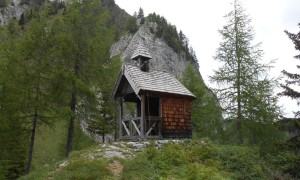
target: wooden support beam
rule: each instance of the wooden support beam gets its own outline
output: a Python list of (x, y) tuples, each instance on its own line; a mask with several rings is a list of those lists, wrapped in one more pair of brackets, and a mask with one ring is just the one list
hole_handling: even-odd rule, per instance
[(122, 122), (123, 126), (128, 136), (132, 135), (130, 133), (130, 132), (127, 127), (125, 123), (124, 122), (123, 120)]
[(153, 123), (153, 124), (148, 131), (147, 130), (146, 136), (150, 136), (149, 135), (152, 131), (154, 128), (156, 124), (156, 122)]
[(141, 133), (138, 127), (134, 121), (133, 119), (132, 122), (132, 123), (135, 129), (139, 136), (141, 135)]
[(123, 138), (122, 137), (122, 126), (123, 112), (123, 102), (121, 98), (119, 100), (119, 139)]
[(145, 95), (142, 95), (141, 98), (141, 120), (140, 124), (141, 124), (140, 136), (143, 140), (144, 138), (144, 134), (145, 136), (144, 132), (144, 128), (145, 116)]
[(162, 132), (161, 134), (162, 129), (163, 119), (163, 100), (161, 97), (159, 100), (159, 116), (161, 119), (158, 123), (158, 133), (159, 137), (162, 137)]

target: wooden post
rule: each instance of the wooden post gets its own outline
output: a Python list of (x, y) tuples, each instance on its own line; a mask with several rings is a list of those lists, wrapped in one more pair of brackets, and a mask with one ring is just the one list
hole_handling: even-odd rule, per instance
[(123, 101), (120, 97), (119, 102), (119, 140), (122, 139), (122, 126), (123, 112)]
[(141, 132), (140, 136), (143, 140), (144, 138), (144, 133), (145, 135), (144, 131), (144, 127), (145, 115), (145, 95), (142, 95), (141, 98), (141, 123), (140, 121), (141, 128)]
[(162, 136), (162, 132), (161, 134), (162, 131), (163, 119), (163, 109), (162, 111), (163, 105), (162, 107), (163, 103), (163, 100), (160, 96), (159, 101), (159, 113), (160, 121), (158, 125), (159, 131), (159, 138), (163, 137)]

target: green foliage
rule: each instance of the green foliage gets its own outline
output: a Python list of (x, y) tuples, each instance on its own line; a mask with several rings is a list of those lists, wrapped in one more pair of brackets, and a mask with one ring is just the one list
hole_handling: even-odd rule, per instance
[(165, 18), (155, 14), (156, 13), (148, 14), (147, 21), (151, 22), (155, 22), (157, 24), (157, 28), (155, 32), (152, 28), (151, 32), (155, 33), (156, 37), (161, 38), (176, 52), (178, 53), (183, 52), (185, 53), (187, 59), (192, 63), (199, 67), (198, 63), (197, 58), (193, 49), (189, 46), (188, 41), (188, 40), (181, 30), (179, 34), (177, 30), (176, 26), (169, 24)]
[(20, 29), (17, 22), (13, 20), (4, 28), (0, 30), (0, 75), (0, 121), (1, 125), (0, 130), (0, 171), (5, 178), (12, 179), (16, 178), (24, 173), (24, 167), (26, 160), (27, 143), (28, 141), (27, 126), (28, 120), (23, 111), (25, 99), (24, 95), (25, 91), (22, 87), (22, 78), (18, 79), (14, 78), (14, 75), (20, 73), (20, 66), (16, 65), (16, 60), (22, 57), (19, 52)]
[(109, 57), (109, 50), (114, 38), (114, 30), (108, 26), (108, 21), (110, 16), (109, 12), (101, 6), (101, 2), (89, 0), (90, 1), (76, 2), (75, 1), (67, 5), (69, 9), (67, 14), (56, 20), (59, 26), (57, 24), (52, 27), (56, 35), (57, 49), (57, 57), (53, 63), (55, 70), (54, 78), (55, 80), (54, 88), (59, 88), (58, 93), (57, 100), (66, 105), (64, 108), (69, 116), (70, 124), (68, 132), (67, 149), (67, 154), (72, 150), (74, 121), (79, 121), (80, 117), (84, 117), (88, 118), (97, 115), (99, 101), (97, 98), (97, 90), (101, 88), (102, 84), (99, 81), (99, 77), (103, 77), (103, 70), (105, 62)]
[(228, 137), (232, 140), (239, 144), (246, 142), (257, 144), (268, 142), (275, 142), (280, 135), (279, 130), (276, 130), (275, 121), (279, 119), (280, 109), (277, 104), (277, 97), (273, 96), (273, 90), (277, 81), (269, 78), (267, 73), (271, 66), (270, 64), (265, 64), (261, 63), (262, 55), (262, 50), (260, 50), (260, 44), (252, 45), (254, 37), (253, 30), (250, 24), (250, 20), (239, 1), (235, 1), (233, 11), (226, 15), (228, 22), (219, 32), (224, 37), (216, 53), (215, 60), (219, 61), (223, 65), (211, 77), (211, 81), (217, 84), (218, 87), (215, 91), (223, 109), (223, 113), (225, 120)]
[(31, 179), (41, 180), (50, 178), (57, 179), (93, 179), (112, 179), (113, 175), (111, 171), (108, 169), (109, 161), (101, 158), (102, 159), (97, 159), (91, 160), (84, 158), (86, 157), (81, 157), (79, 153), (83, 151), (81, 151), (71, 154), (68, 163), (65, 167), (60, 167), (59, 165), (63, 163), (65, 161), (61, 161), (57, 163), (48, 165), (49, 166), (43, 167), (39, 167), (39, 169), (31, 174), (27, 175), (29, 176), (24, 176), (18, 179), (24, 180)]
[(60, 120), (61, 121), (56, 121), (56, 122), (49, 126), (44, 124), (38, 125), (38, 129), (37, 129), (34, 149), (32, 169), (33, 172), (40, 167), (46, 167), (54, 163), (63, 159), (65, 154), (65, 143), (66, 139), (67, 123), (66, 121)]
[(77, 124), (75, 125), (74, 146), (74, 150), (81, 150), (87, 148), (85, 147), (89, 147), (95, 144), (96, 142), (94, 140), (87, 136), (83, 133), (81, 128), (79, 124)]
[(127, 21), (126, 29), (131, 33), (133, 33), (137, 32), (138, 28), (137, 23), (137, 19), (134, 17), (129, 17)]
[(3, 8), (7, 7), (8, 3), (8, 0), (0, 0), (0, 8)]
[(227, 146), (215, 146), (210, 144), (202, 143), (198, 141), (187, 141), (181, 144), (174, 144), (172, 143), (164, 145), (162, 149), (157, 149), (153, 147), (148, 148), (144, 151), (133, 158), (125, 162), (123, 176), (124, 179), (147, 179), (150, 177), (153, 179), (161, 179), (165, 178), (170, 179), (267, 179), (271, 177), (264, 171), (265, 163), (264, 161), (260, 160), (259, 154), (257, 150), (249, 147)]
[[(117, 159), (106, 160), (102, 158), (103, 149), (99, 146), (94, 146), (78, 151), (72, 153), (67, 161), (61, 161), (53, 164), (51, 163), (46, 166), (41, 166), (28, 176), (25, 176), (19, 179), (45, 179), (49, 178), (58, 179), (150, 179), (241, 179), (287, 179), (292, 177), (281, 172), (289, 172), (299, 173), (299, 160), (289, 154), (279, 153), (266, 157), (266, 161), (259, 156), (259, 151), (257, 147), (243, 146), (214, 145), (209, 142), (199, 141), (193, 141), (192, 140), (177, 143), (173, 142), (162, 145), (159, 149), (154, 146), (154, 142), (150, 143), (150, 146), (135, 154), (132, 158), (126, 159), (118, 159), (124, 168), (119, 176), (113, 176), (110, 164)], [(63, 167), (61, 164), (65, 164)]]
[(277, 174), (282, 175), (282, 173), (286, 174), (284, 176), (288, 177), (290, 179), (294, 178), (299, 179), (300, 177), (300, 155), (295, 153), (293, 148), (291, 148), (289, 143), (287, 140), (287, 142), (276, 144), (271, 146), (272, 151), (268, 151), (268, 153), (264, 153), (262, 157), (266, 161), (270, 164), (273, 165), (271, 166), (277, 169), (276, 175)]
[(62, 173), (58, 173), (53, 177), (56, 179), (96, 179), (100, 177), (105, 179), (110, 176), (112, 176), (111, 172), (107, 168), (108, 163), (104, 162), (102, 161), (104, 160), (97, 160), (91, 161), (81, 160), (83, 161), (78, 161), (74, 162), (69, 166), (66, 167)]
[(181, 81), (196, 97), (196, 99), (192, 101), (192, 117), (193, 133), (196, 138), (203, 137), (207, 137), (213, 140), (218, 142), (222, 141), (223, 135), (222, 122), (221, 124), (222, 118), (221, 109), (218, 104), (217, 98), (213, 94), (205, 85), (199, 73), (191, 64), (187, 64), (184, 72)]
[[(115, 120), (115, 116), (116, 114), (114, 101), (110, 98), (111, 92), (113, 88), (115, 80), (118, 77), (121, 66), (121, 62), (119, 57), (115, 57), (107, 62), (104, 66), (103, 71), (103, 77), (100, 81), (101, 86), (99, 90), (97, 92), (98, 103), (95, 110), (94, 109), (93, 114), (90, 114), (86, 120), (87, 124), (88, 125), (87, 130), (93, 134), (96, 135), (96, 134), (102, 136), (102, 140), (104, 141), (104, 139), (105, 135), (114, 133), (116, 129), (115, 128), (116, 123)], [(84, 117), (81, 118), (84, 119)]]
[(25, 24), (25, 16), (23, 12), (22, 15), (20, 17), (19, 24), (20, 26), (24, 26)]
[(137, 16), (137, 18), (144, 18), (144, 12), (142, 8), (140, 6)]
[(144, 16), (144, 12), (142, 8), (140, 7), (137, 15), (137, 19), (140, 19), (140, 24), (144, 24), (145, 20)]
[[(289, 97), (298, 101), (299, 103), (300, 93), (300, 92), (291, 86), (292, 85), (298, 85), (299, 87), (300, 75), (300, 74), (296, 73), (292, 73), (288, 72), (285, 70), (282, 71), (283, 75), (288, 79), (286, 79), (284, 84), (281, 84), (281, 86), (284, 90), (284, 91), (280, 93), (280, 95)], [(295, 49), (299, 51), (300, 51), (300, 31), (297, 33), (291, 33), (286, 30), (285, 32), (286, 34), (293, 43), (295, 45)], [(296, 112), (295, 111), (295, 116), (299, 117), (300, 115), (300, 111)], [(300, 60), (300, 54), (293, 56), (297, 59)], [(300, 67), (300, 66), (297, 66), (298, 70)], [(298, 25), (300, 28), (300, 23)]]
[[(73, 139), (74, 149), (78, 149), (94, 143), (83, 136), (79, 127), (80, 120), (77, 113), (93, 113), (96, 108), (97, 97), (92, 88), (105, 89), (108, 100), (107, 89), (98, 80), (105, 76), (109, 77), (105, 68), (108, 63), (104, 62), (109, 58), (109, 49), (113, 41), (115, 31), (108, 23), (110, 16), (109, 12), (98, 2), (88, 1), (64, 4), (56, 1), (51, 3), (46, 3), (38, 8), (34, 8), (22, 15), (20, 22), (22, 29), (14, 19), (4, 28), (0, 32), (0, 75), (0, 122), (4, 125), (0, 128), (1, 132), (0, 167), (1, 174), (10, 178), (15, 178), (24, 173), (24, 166), (29, 145), (29, 139), (32, 128), (33, 122), (37, 120), (38, 129), (46, 129), (47, 125), (53, 125), (60, 121), (65, 121), (72, 117), (76, 117)], [(38, 146), (34, 155), (34, 168), (41, 165), (45, 165), (45, 161), (52, 162), (60, 159), (66, 145), (60, 141), (56, 143), (48, 142), (48, 146), (43, 146), (40, 138), (36, 138)], [(70, 108), (70, 94), (77, 94), (75, 106), (80, 103), (86, 106), (79, 111), (75, 112), (75, 108)], [(52, 151), (46, 159), (42, 154), (48, 148)], [(59, 134), (65, 138), (56, 138), (65, 140), (66, 134)], [(38, 132), (38, 136), (42, 137), (43, 133)], [(31, 148), (35, 143), (31, 140)], [(59, 13), (62, 8), (64, 13)], [(106, 114), (114, 114), (112, 111)], [(108, 111), (112, 110), (107, 106)], [(44, 135), (47, 136), (47, 129)]]
[(54, 15), (60, 12), (60, 11), (64, 13), (65, 13), (67, 9), (66, 5), (64, 1), (55, 0), (53, 1), (48, 2), (50, 3), (50, 9), (48, 13), (50, 15)]
[(30, 0), (20, 0), (20, 5), (25, 5), (23, 4), (29, 5)]
[(259, 153), (257, 149), (247, 147), (231, 146), (219, 146), (217, 149), (217, 153), (216, 158), (221, 164), (222, 168), (226, 171), (233, 172), (237, 173), (235, 175), (236, 180), (237, 179), (253, 179), (265, 178), (269, 177), (265, 174), (263, 169), (264, 165), (262, 161), (260, 160)]
[(1, 179), (14, 179), (24, 174), (24, 170), (26, 158), (26, 150), (27, 148), (25, 143), (27, 140), (27, 136), (21, 131), (25, 130), (21, 127), (21, 123), (10, 118), (7, 118), (7, 119), (2, 116), (0, 119), (1, 126), (0, 129), (0, 176)]

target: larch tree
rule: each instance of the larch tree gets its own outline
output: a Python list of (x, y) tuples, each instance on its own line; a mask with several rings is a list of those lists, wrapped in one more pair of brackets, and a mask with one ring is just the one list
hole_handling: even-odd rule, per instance
[[(227, 132), (231, 129), (236, 138), (238, 144), (244, 143), (245, 139), (251, 141), (248, 131), (248, 123), (259, 124), (260, 121), (265, 121), (261, 123), (264, 123), (271, 120), (271, 124), (278, 117), (279, 109), (276, 105), (276, 99), (272, 98), (272, 85), (274, 85), (273, 80), (269, 79), (267, 73), (270, 67), (270, 64), (263, 64), (261, 61), (263, 52), (260, 48), (260, 44), (253, 45), (254, 33), (250, 24), (252, 20), (245, 13), (245, 11), (239, 1), (235, 0), (233, 4), (234, 8), (230, 13), (225, 16), (228, 22), (219, 32), (223, 38), (216, 53), (215, 60), (219, 61), (221, 65), (218, 70), (215, 71), (213, 76), (210, 77), (210, 81), (217, 84), (219, 87), (215, 91), (221, 103), (223, 110)], [(259, 106), (268, 107), (274, 107), (273, 109), (265, 108), (263, 109)]]
[(30, 140), (26, 168), (26, 174), (30, 173), (31, 164), (33, 155), (34, 146), (36, 133), (38, 125), (45, 124), (51, 124), (57, 117), (57, 111), (58, 109), (53, 100), (53, 95), (51, 87), (51, 78), (53, 71), (51, 64), (53, 51), (55, 51), (54, 47), (54, 43), (52, 40), (53, 35), (50, 28), (47, 23), (47, 16), (43, 15), (43, 13), (48, 13), (41, 11), (28, 25), (24, 36), (24, 40), (20, 42), (21, 48), (21, 54), (22, 58), (18, 59), (22, 61), (23, 68), (26, 75), (19, 74), (18, 76), (23, 80), (23, 87), (26, 91), (27, 100), (25, 101), (23, 110), (25, 115), (28, 116), (30, 131)]
[(9, 45), (5, 47), (7, 62), (5, 68), (6, 73), (2, 80), (5, 82), (5, 91), (2, 101), (5, 108), (5, 112), (9, 112), (9, 119), (15, 123), (19, 123), (24, 130), (24, 136), (30, 138), (23, 142), (28, 142), (28, 149), (25, 173), (29, 174), (33, 155), (37, 126), (43, 123), (49, 124), (54, 118), (54, 104), (52, 100), (52, 94), (50, 89), (51, 65), (51, 55), (53, 51), (53, 46), (54, 42), (51, 39), (52, 35), (48, 26), (47, 27), (46, 19), (42, 13), (48, 13), (43, 11), (41, 13), (37, 13), (30, 23), (27, 24), (25, 31), (22, 31), (22, 35), (14, 43), (16, 47), (11, 51)]
[(73, 148), (75, 121), (80, 120), (78, 114), (93, 114), (97, 110), (96, 106), (98, 105), (97, 92), (92, 89), (98, 89), (101, 85), (99, 81), (102, 75), (103, 69), (102, 65), (105, 60), (109, 59), (109, 50), (114, 38), (114, 30), (108, 26), (108, 22), (110, 15), (103, 7), (100, 1), (88, 0), (82, 1), (73, 1), (67, 5), (69, 5), (69, 9), (62, 19), (55, 22), (60, 25), (53, 28), (56, 34), (57, 48), (59, 51), (57, 57), (54, 61), (56, 71), (54, 79), (56, 79), (55, 85), (57, 94), (56, 97), (64, 107), (66, 115), (69, 117), (69, 123), (66, 150), (66, 156), (69, 155)]
[(12, 75), (17, 71), (20, 72), (20, 66), (16, 67), (16, 63), (11, 63), (12, 59), (18, 59), (20, 58), (19, 54), (15, 53), (20, 47), (18, 43), (21, 38), (21, 29), (15, 20), (11, 20), (8, 25), (0, 30), (0, 125), (0, 179), (15, 179), (24, 174), (24, 170), (26, 160), (27, 140), (28, 139), (26, 125), (24, 119), (20, 118), (22, 115), (22, 106), (23, 98), (18, 94), (23, 94), (23, 90), (20, 85), (20, 81)]

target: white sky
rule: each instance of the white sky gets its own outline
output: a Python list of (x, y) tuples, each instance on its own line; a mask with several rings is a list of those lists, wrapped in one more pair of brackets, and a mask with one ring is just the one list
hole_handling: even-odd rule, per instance
[[(226, 22), (223, 16), (232, 10), (232, 4), (233, 0), (147, 0), (114, 0), (119, 6), (131, 15), (141, 7), (144, 11), (145, 16), (154, 12), (166, 18), (168, 22), (176, 26), (178, 31), (181, 30), (188, 38), (191, 45), (195, 51), (200, 65), (200, 71), (206, 84), (211, 87), (214, 87), (209, 81), (209, 76), (213, 74), (213, 70), (219, 68), (213, 58), (221, 40), (221, 37), (218, 32)], [(296, 68), (297, 60), (292, 57), (298, 53), (294, 48), (292, 41), (285, 35), (284, 30), (295, 33), (300, 31), (299, 27), (297, 26), (300, 21), (300, 0), (240, 0), (252, 20), (252, 26), (256, 33), (255, 43), (262, 42), (261, 50), (264, 50), (264, 60), (269, 61), (273, 59), (277, 59), (274, 69), (270, 73), (271, 76), (277, 77), (280, 75), (280, 71), (284, 69), (290, 72), (296, 72)], [(295, 100), (291, 101), (288, 97), (280, 98), (279, 104), (282, 105), (287, 116), (292, 116), (292, 111), (297, 111), (298, 108)]]

